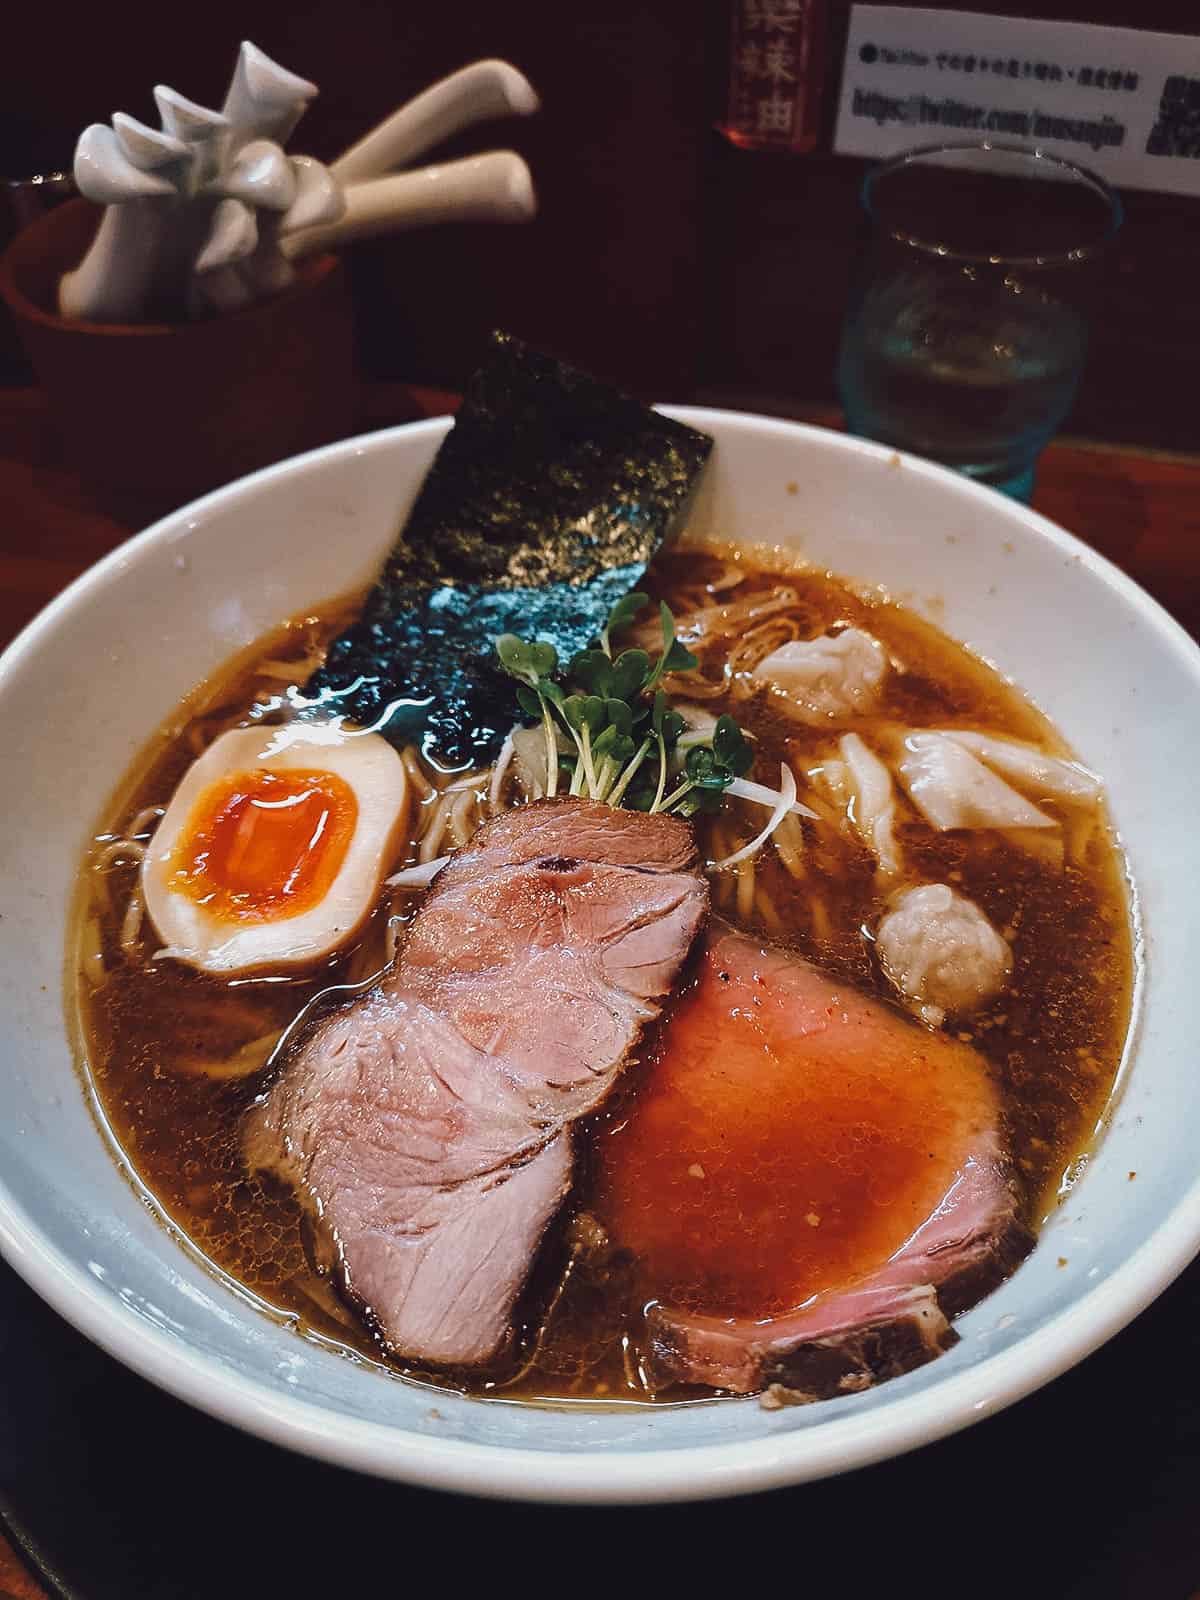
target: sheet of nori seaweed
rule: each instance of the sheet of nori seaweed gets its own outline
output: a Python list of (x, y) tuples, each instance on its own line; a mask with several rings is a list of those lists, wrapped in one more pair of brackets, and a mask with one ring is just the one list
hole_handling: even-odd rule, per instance
[(516, 715), (513, 683), (495, 669), (492, 642), (503, 631), (550, 640), (565, 660), (594, 640), (617, 598), (635, 587), (651, 557), (681, 524), (713, 442), (709, 436), (660, 415), (609, 386), (497, 332), (420, 492), (409, 519), (357, 621), (336, 639), (305, 691), (400, 745), (415, 741), (446, 767), (491, 761)]

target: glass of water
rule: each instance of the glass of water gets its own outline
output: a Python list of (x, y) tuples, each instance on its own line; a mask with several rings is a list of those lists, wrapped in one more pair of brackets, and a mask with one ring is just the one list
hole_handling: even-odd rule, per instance
[(1088, 320), (1105, 255), (1122, 221), (1120, 200), (1096, 174), (1038, 150), (985, 142), (923, 148), (901, 155), (866, 176), (861, 197), (870, 227), (844, 326), (837, 378), (849, 431), (945, 464), (1024, 501), (1032, 491), (1036, 458), (1071, 409), (1086, 353)]

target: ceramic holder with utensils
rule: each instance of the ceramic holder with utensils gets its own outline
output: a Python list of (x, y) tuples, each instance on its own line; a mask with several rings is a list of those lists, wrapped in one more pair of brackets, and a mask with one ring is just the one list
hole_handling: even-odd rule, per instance
[(326, 254), (306, 262), (289, 288), (244, 309), (199, 322), (106, 324), (63, 318), (54, 307), (63, 267), (81, 259), (96, 231), (99, 215), (90, 203), (76, 199), (51, 211), (20, 233), (0, 260), (0, 289), (49, 403), (65, 454), (104, 510), (133, 524), (153, 519), (175, 505), (274, 460), (345, 435), (354, 420), (353, 328), (344, 268), (336, 255)]
[(212, 112), (163, 87), (154, 91), (164, 125), (160, 132), (121, 114), (86, 130), (77, 149), (75, 176), (84, 196), (33, 220), (0, 258), (0, 291), (50, 404), (67, 455), (106, 510), (128, 521), (144, 521), (259, 466), (345, 435), (354, 425), (353, 319), (344, 268), (330, 250), (351, 240), (449, 222), (520, 222), (532, 217), (536, 203), (527, 165), (514, 151), (497, 151), (399, 173), (447, 137), (486, 118), (531, 114), (538, 98), (518, 70), (501, 61), (478, 61), (425, 90), (328, 166), (281, 150), (315, 88), (244, 43), (222, 112)]

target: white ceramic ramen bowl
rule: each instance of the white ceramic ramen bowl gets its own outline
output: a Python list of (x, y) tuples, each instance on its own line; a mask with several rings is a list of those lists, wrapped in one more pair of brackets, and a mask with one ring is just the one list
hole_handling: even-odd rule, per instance
[(935, 1363), (876, 1389), (806, 1408), (767, 1413), (753, 1399), (657, 1409), (544, 1409), (431, 1394), (314, 1346), (254, 1307), (161, 1224), (118, 1167), (86, 1104), (63, 1019), (64, 919), (83, 848), (115, 782), (178, 700), (273, 624), (367, 580), (383, 557), (448, 424), (438, 419), (339, 444), (245, 478), (168, 518), (115, 552), (51, 604), (0, 661), (0, 1245), (9, 1261), (58, 1311), (113, 1355), (180, 1397), (247, 1430), (319, 1457), (408, 1482), (525, 1499), (614, 1502), (713, 1496), (800, 1482), (900, 1453), (992, 1413), (1053, 1378), (1122, 1327), (1180, 1271), (1200, 1246), (1200, 1079), (1194, 1056), (1200, 1029), (1200, 850), (1194, 821), (1200, 782), (1200, 651), (1154, 602), (1107, 563), (1032, 512), (943, 470), (837, 434), (739, 414), (685, 410), (673, 413), (715, 434), (717, 446), (694, 523), (702, 530), (778, 545), (834, 570), (889, 587), (1020, 682), (1108, 784), (1113, 814), (1128, 851), (1145, 927), (1145, 966), (1136, 1038), (1114, 1119), (1085, 1175), (1015, 1276), (957, 1324), (963, 1341)]

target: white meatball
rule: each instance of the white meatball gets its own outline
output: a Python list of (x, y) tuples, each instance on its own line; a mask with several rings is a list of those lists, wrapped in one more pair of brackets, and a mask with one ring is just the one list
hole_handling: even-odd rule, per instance
[(822, 635), (812, 639), (789, 641), (760, 661), (752, 673), (782, 691), (786, 708), (799, 720), (814, 725), (874, 709), (888, 668), (888, 659), (880, 642), (863, 630), (851, 627), (836, 635)]
[(877, 947), (883, 971), (893, 985), (932, 1025), (940, 1025), (947, 1013), (972, 1011), (1001, 991), (1012, 969), (1012, 951), (978, 906), (943, 883), (912, 888), (898, 895), (877, 929)]

